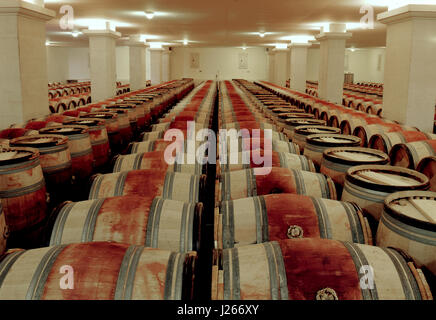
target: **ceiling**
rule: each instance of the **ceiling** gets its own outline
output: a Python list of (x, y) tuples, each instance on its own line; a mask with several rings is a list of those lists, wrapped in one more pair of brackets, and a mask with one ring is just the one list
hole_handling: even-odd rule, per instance
[[(360, 7), (366, 3), (385, 4), (387, 0), (226, 0), (150, 0), (146, 1), (124, 0), (71, 0), (68, 2), (74, 10), (75, 29), (79, 30), (86, 29), (92, 19), (101, 19), (113, 21), (122, 35), (118, 45), (124, 44), (129, 35), (138, 34), (146, 35), (148, 42), (161, 42), (170, 46), (181, 45), (184, 39), (189, 39), (189, 46), (204, 46), (211, 47), (222, 46), (251, 47), (272, 45), (276, 43), (290, 42), (288, 37), (298, 35), (317, 35), (321, 25), (328, 22), (349, 23), (353, 37), (347, 41), (347, 46), (359, 48), (386, 46), (386, 27), (376, 21), (373, 30), (364, 30), (360, 28), (360, 20), (366, 13), (360, 13)], [(66, 2), (57, 0), (45, 0), (45, 6), (57, 13), (56, 18), (47, 24), (47, 40), (56, 45), (88, 46), (87, 36), (80, 35), (76, 38), (72, 37), (71, 32), (62, 30), (59, 23), (61, 17), (60, 8)], [(387, 10), (387, 6), (373, 6), (375, 16)], [(143, 11), (155, 11), (154, 19), (148, 20)], [(266, 32), (265, 38), (261, 38), (258, 32)]]

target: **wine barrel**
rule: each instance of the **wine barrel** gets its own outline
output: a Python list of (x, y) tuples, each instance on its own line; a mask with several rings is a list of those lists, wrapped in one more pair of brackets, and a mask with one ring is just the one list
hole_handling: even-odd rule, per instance
[(334, 135), (330, 134), (318, 134), (306, 137), (306, 143), (304, 151), (304, 155), (313, 161), (315, 165), (320, 166), (323, 158), (324, 151), (331, 148), (340, 147), (359, 147), (361, 142), (360, 138), (353, 136), (342, 135), (338, 134)]
[(118, 118), (117, 116), (119, 130), (121, 146), (122, 148), (126, 146), (132, 141), (134, 133), (128, 117), (128, 111), (123, 109), (102, 109), (98, 111), (100, 112), (98, 113), (107, 113), (114, 114), (114, 113), (118, 115)]
[(289, 138), (293, 140), (295, 132), (295, 128), (303, 126), (305, 127), (314, 126), (325, 126), (326, 122), (322, 120), (312, 119), (290, 119), (286, 120), (286, 128), (284, 129), (284, 133), (287, 134)]
[(24, 248), (31, 248), (39, 245), (42, 227), (47, 215), (46, 188), (42, 169), (40, 163), (40, 155), (38, 149), (28, 148), (2, 148), (0, 151), (0, 197), (6, 219), (6, 223), (9, 227), (11, 234), (9, 241), (9, 246)]
[(50, 238), (49, 246), (84, 242), (107, 241), (137, 245), (179, 252), (199, 251), (200, 247), (200, 228), (203, 205), (158, 198), (147, 198), (136, 196), (123, 196), (72, 203), (67, 201), (57, 208), (53, 214), (56, 218), (53, 222), (53, 227)]
[(294, 131), (294, 136), (292, 140), (293, 142), (299, 146), (301, 152), (304, 153), (304, 151), (306, 144), (306, 140), (308, 136), (318, 134), (340, 134), (340, 130), (336, 128), (333, 128), (325, 126), (303, 126), (296, 128)]
[(166, 199), (176, 200), (188, 202), (199, 202), (199, 197), (202, 190), (200, 190), (204, 184), (204, 176), (193, 175), (189, 174), (160, 171), (153, 168), (153, 170), (139, 170), (101, 175), (95, 175), (92, 184), (89, 195), (89, 200), (118, 196), (128, 195), (149, 196), (156, 197), (160, 196)]
[(366, 148), (350, 147), (344, 147), (340, 148), (334, 148), (328, 149), (324, 152), (320, 172), (330, 177), (339, 187), (344, 185), (346, 175), (349, 169), (355, 166), (368, 165), (385, 165), (389, 163), (389, 157), (384, 153), (379, 151)]
[[(359, 126), (354, 130), (353, 135), (357, 136), (357, 137), (361, 138), (362, 142), (361, 147), (365, 147), (369, 146), (369, 142), (374, 135), (394, 132), (403, 131), (419, 131), (418, 129), (401, 125), (385, 123), (386, 124), (379, 124), (365, 125)], [(389, 153), (380, 149), (378, 149), (386, 153)]]
[(0, 258), (6, 250), (7, 240), (9, 236), (9, 228), (7, 224), (6, 223), (5, 215), (3, 211), (3, 208), (1, 202), (0, 203)]
[(43, 172), (48, 193), (57, 193), (63, 189), (69, 190), (68, 186), (71, 184), (72, 174), (72, 160), (68, 143), (68, 138), (61, 135), (35, 135), (33, 136), (23, 137), (11, 140), (11, 147), (29, 147), (38, 149), (40, 154), (40, 162)]
[(324, 175), (304, 171), (281, 168), (271, 168), (271, 172), (265, 176), (265, 168), (250, 169), (223, 173), (222, 173), (220, 182), (221, 190), (221, 200), (225, 201), (270, 194), (282, 193), (299, 194), (328, 199), (336, 200), (337, 198), (335, 186), (332, 180)]
[(436, 192), (436, 157), (432, 156), (433, 157), (428, 157), (423, 159), (419, 164), (417, 168), (417, 171), (422, 173), (427, 176), (430, 182), (430, 187), (429, 191), (431, 191)]
[(267, 165), (265, 162), (257, 163), (253, 157), (256, 155), (264, 159), (271, 159), (271, 164), (267, 166), (301, 170), (312, 172), (316, 172), (314, 164), (304, 156), (302, 156), (290, 153), (270, 151), (267, 152), (261, 149), (246, 151), (237, 154), (237, 162), (234, 164), (234, 156), (230, 151), (227, 156), (221, 155), (220, 162), (217, 167), (219, 167), (222, 172), (242, 170), (247, 169), (261, 167)]
[(342, 195), (342, 201), (346, 201), (355, 203), (372, 216), (379, 222), (383, 207), (383, 203), (386, 197), (393, 193), (402, 191), (413, 190), (427, 190), (429, 187), (429, 181), (427, 177), (420, 173), (412, 170), (399, 167), (385, 166), (376, 166), (368, 165), (366, 166), (359, 166), (351, 168), (347, 173), (344, 186), (344, 191)]
[(118, 114), (114, 113), (100, 113), (97, 112), (93, 113), (88, 113), (81, 116), (80, 118), (85, 119), (93, 120), (94, 119), (100, 120), (104, 120), (108, 137), (109, 143), (110, 148), (111, 152), (116, 152), (121, 150), (122, 139), (120, 133), (119, 125), (118, 120)]
[(159, 168), (159, 170), (170, 172), (179, 172), (202, 175), (200, 174), (206, 174), (206, 166), (200, 163), (195, 159), (195, 164), (187, 164), (187, 154), (172, 155), (177, 159), (184, 159), (182, 164), (177, 163), (169, 164), (165, 158), (165, 151), (155, 151), (153, 152), (139, 153), (127, 155), (119, 156), (115, 159), (115, 163), (113, 173), (118, 172), (136, 170), (154, 169)]
[(149, 132), (145, 132), (140, 136), (140, 140), (143, 141), (149, 141), (154, 140), (163, 139), (165, 135), (165, 131), (153, 131)]
[[(196, 253), (175, 253), (168, 251), (132, 245), (106, 242), (71, 244), (26, 251), (18, 251), (5, 255), (0, 263), (0, 300), (191, 300), (193, 287), (196, 257)], [(66, 272), (72, 277), (65, 281), (66, 273), (60, 273), (60, 270), (71, 270)], [(65, 290), (61, 284), (73, 286), (74, 290)]]
[(427, 157), (432, 156), (436, 156), (436, 140), (427, 140), (425, 141), (420, 141), (404, 144), (398, 144), (393, 147), (390, 153), (391, 163), (392, 165), (412, 169), (416, 169), (420, 161)]
[(217, 241), (220, 248), (226, 249), (246, 245), (296, 238), (323, 238), (372, 245), (372, 233), (368, 223), (358, 206), (348, 203), (299, 195), (285, 194), (269, 195), (224, 202), (221, 203), (219, 221), (223, 222), (219, 224), (221, 241)]
[(389, 153), (395, 145), (400, 144), (404, 144), (421, 141), (427, 140), (436, 139), (436, 135), (421, 132), (413, 131), (401, 131), (397, 132), (392, 132), (388, 133), (376, 134), (372, 136), (369, 142), (369, 146), (374, 149), (382, 151), (386, 153)]
[(270, 242), (219, 251), (215, 251), (212, 281), (212, 299), (221, 300), (408, 300), (432, 300), (432, 295), (426, 278), (413, 262), (397, 250), (325, 239), (295, 239)]
[[(256, 139), (258, 138), (249, 138), (243, 139), (241, 138), (237, 140), (238, 145), (237, 148), (237, 152), (242, 152), (260, 148), (260, 149), (264, 149), (265, 143), (265, 138)], [(270, 140), (272, 144), (272, 151), (279, 152), (284, 152), (299, 155), (300, 151), (299, 146), (291, 142), (282, 141), (274, 140)], [(230, 153), (232, 146), (230, 142), (227, 142), (227, 153)], [(223, 145), (219, 145), (220, 150), (226, 147)]]
[(86, 181), (92, 175), (94, 160), (91, 139), (89, 133), (89, 129), (85, 126), (72, 125), (70, 126), (60, 126), (45, 128), (40, 130), (40, 133), (44, 135), (63, 135), (68, 137), (68, 143), (72, 161), (72, 169), (73, 177), (78, 181)]
[(414, 258), (418, 266), (424, 266), (436, 275), (436, 193), (430, 192), (398, 192), (386, 198), (382, 215), (377, 233), (377, 245), (385, 247), (393, 247), (401, 249)]
[(82, 119), (80, 120), (70, 120), (63, 123), (66, 125), (80, 125), (88, 127), (93, 153), (94, 163), (94, 167), (96, 170), (105, 168), (108, 164), (110, 160), (110, 152), (111, 154), (109, 139), (107, 130), (104, 121), (95, 119)]

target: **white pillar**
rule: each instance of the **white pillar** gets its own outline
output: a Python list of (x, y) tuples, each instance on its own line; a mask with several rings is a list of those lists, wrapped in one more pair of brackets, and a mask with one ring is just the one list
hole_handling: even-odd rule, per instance
[(275, 51), (275, 56), (274, 61), (275, 59), (274, 77), (275, 81), (273, 82), (277, 85), (285, 87), (287, 78), (288, 73), (287, 68), (289, 65), (287, 61), (289, 49), (274, 49)]
[(44, 8), (43, 6), (15, 0), (2, 0), (0, 4), (0, 122), (0, 129), (7, 127), (14, 123), (21, 124), (32, 118), (40, 117), (49, 113), (48, 104), (48, 83), (46, 53), (46, 22), (55, 16), (55, 12)]
[(345, 24), (331, 24), (329, 33), (321, 31), (321, 33), (315, 37), (320, 43), (320, 64), (318, 93), (320, 98), (334, 103), (341, 104), (343, 95), (344, 77), (345, 52), (346, 40), (352, 36), (351, 33), (346, 33)]
[(95, 102), (101, 101), (115, 96), (116, 92), (116, 83), (117, 79), (116, 74), (116, 39), (122, 37), (120, 33), (108, 29), (106, 30), (85, 30), (84, 32), (89, 38), (90, 71), (91, 75), (91, 89), (92, 101)]
[(150, 57), (151, 77), (151, 84), (153, 85), (157, 85), (161, 83), (162, 83), (162, 53), (163, 49), (151, 49), (150, 47)]
[(291, 44), (291, 58), (290, 77), (291, 81), (290, 85), (291, 89), (304, 93), (306, 91), (307, 69), (307, 59), (308, 49), (310, 46), (310, 44)]
[(410, 5), (401, 8), (383, 13), (378, 16), (379, 21), (387, 25), (387, 36), (384, 89), (383, 115), (389, 119), (411, 126), (417, 127), (421, 130), (427, 132), (433, 132), (433, 121), (435, 112), (436, 94), (436, 5)]
[(139, 37), (131, 37), (129, 44), (129, 54), (130, 76), (130, 85), (131, 91), (134, 91), (142, 89), (146, 87), (146, 47), (144, 41), (140, 41)]
[(268, 81), (272, 83), (275, 81), (274, 73), (275, 69), (275, 52), (270, 49), (268, 52)]
[(168, 82), (170, 79), (170, 57), (171, 51), (170, 51), (167, 49), (162, 51), (162, 82)]

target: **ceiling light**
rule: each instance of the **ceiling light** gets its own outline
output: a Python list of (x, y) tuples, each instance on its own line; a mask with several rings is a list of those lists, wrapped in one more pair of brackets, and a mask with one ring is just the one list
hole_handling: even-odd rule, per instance
[(246, 50), (247, 48), (246, 47), (242, 47), (242, 50)]
[(162, 43), (158, 42), (150, 42), (150, 48), (153, 49), (162, 49)]
[(185, 46), (188, 45), (188, 41), (186, 38), (183, 42), (183, 43)]
[(288, 48), (288, 44), (286, 43), (277, 43), (276, 45), (276, 49), (286, 49)]
[(45, 43), (46, 46), (50, 46), (51, 44), (51, 42), (47, 40)]
[(264, 32), (260, 32), (259, 35), (262, 39), (263, 38), (265, 37), (265, 33)]
[(350, 48), (351, 53), (352, 52), (355, 52), (357, 50), (354, 48)]
[(145, 11), (145, 16), (148, 17), (146, 18), (150, 20), (153, 19), (154, 15), (154, 12), (150, 11)]
[(295, 35), (297, 36), (293, 36), (287, 37), (286, 41), (287, 40), (290, 40), (292, 43), (297, 44), (306, 44), (310, 41), (315, 40), (315, 37), (310, 35)]
[(77, 37), (82, 33), (78, 31), (74, 31), (70, 34), (72, 34), (72, 36), (76, 38)]

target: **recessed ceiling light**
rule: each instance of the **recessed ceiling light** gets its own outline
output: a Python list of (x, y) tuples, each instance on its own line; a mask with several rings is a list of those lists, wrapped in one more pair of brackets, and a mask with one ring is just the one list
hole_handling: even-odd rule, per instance
[(45, 43), (46, 46), (50, 46), (51, 44), (51, 42), (47, 40)]
[(242, 50), (246, 50), (247, 48), (246, 47), (242, 47)]
[(150, 11), (145, 11), (145, 16), (148, 17), (146, 18), (150, 20), (153, 19), (154, 15), (154, 12)]
[(82, 33), (78, 31), (74, 31), (70, 34), (72, 34), (72, 36), (76, 38), (77, 37)]
[(188, 41), (186, 38), (183, 42), (183, 43), (185, 46), (188, 45)]
[(265, 37), (265, 33), (264, 32), (260, 32), (259, 35), (262, 39), (263, 38)]

